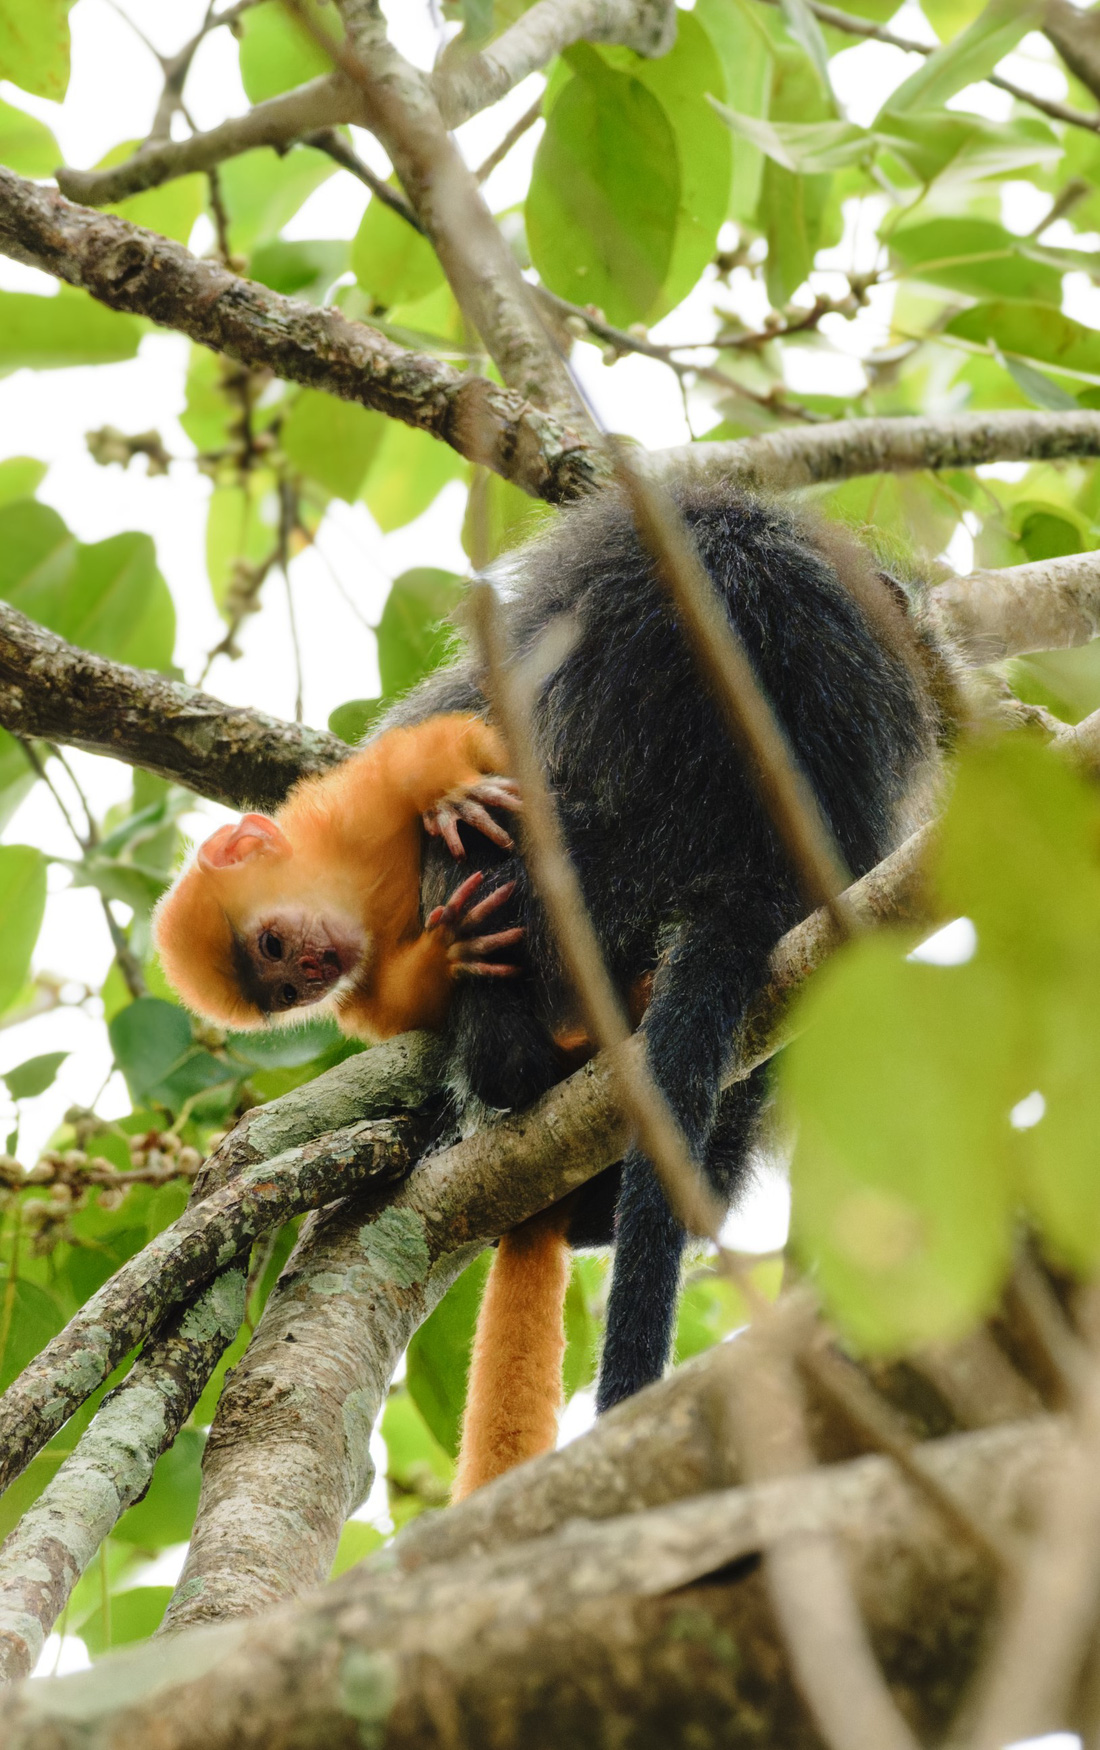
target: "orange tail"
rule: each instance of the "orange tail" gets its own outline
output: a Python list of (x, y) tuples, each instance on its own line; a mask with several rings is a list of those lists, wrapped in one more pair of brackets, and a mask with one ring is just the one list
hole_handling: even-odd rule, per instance
[(563, 1312), (570, 1271), (569, 1249), (564, 1236), (571, 1211), (557, 1204), (502, 1236), (487, 1283), (475, 1335), (461, 1447), (452, 1499), (457, 1502), (508, 1469), (553, 1447), (562, 1395), (561, 1372), (565, 1345)]

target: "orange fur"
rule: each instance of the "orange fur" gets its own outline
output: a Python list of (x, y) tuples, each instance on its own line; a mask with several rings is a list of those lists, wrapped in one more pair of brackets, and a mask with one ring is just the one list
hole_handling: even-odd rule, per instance
[(329, 907), (361, 922), (370, 940), (369, 962), (353, 988), (337, 1000), (336, 1015), (343, 1032), (377, 1040), (416, 1026), (439, 1028), (444, 1020), (453, 973), (440, 932), (423, 932), (419, 918), (420, 816), (441, 799), (507, 767), (503, 746), (497, 733), (479, 718), (451, 713), (385, 733), (340, 766), (299, 783), (275, 818), (294, 850), (289, 860), (267, 855), (236, 867), (210, 869), (193, 863), (157, 908), (156, 937), (165, 973), (188, 1006), (222, 1024), (245, 1029), (263, 1024), (263, 1017), (239, 992), (232, 962), (232, 924), (268, 905), (300, 898), (318, 910)]
[(508, 1469), (553, 1447), (562, 1395), (561, 1371), (565, 1345), (563, 1313), (570, 1272), (570, 1255), (565, 1233), (570, 1214), (567, 1199), (501, 1236), (480, 1309), (471, 1364), (461, 1450), (451, 1500), (458, 1501)]

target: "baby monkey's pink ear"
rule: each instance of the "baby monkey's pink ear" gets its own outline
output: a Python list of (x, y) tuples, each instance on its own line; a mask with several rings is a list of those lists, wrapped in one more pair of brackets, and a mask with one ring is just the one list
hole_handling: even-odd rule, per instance
[(292, 846), (274, 819), (261, 814), (247, 813), (238, 822), (226, 824), (201, 845), (198, 852), (198, 865), (205, 870), (223, 869), (246, 863), (258, 857), (271, 856), (284, 860), (292, 855)]

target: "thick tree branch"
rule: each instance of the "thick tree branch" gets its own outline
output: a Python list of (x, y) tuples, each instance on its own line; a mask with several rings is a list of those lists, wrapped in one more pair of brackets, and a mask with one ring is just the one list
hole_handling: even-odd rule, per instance
[[(542, 1750), (561, 1743), (563, 1726), (576, 1742), (658, 1742), (675, 1750), (745, 1741), (802, 1750), (821, 1744), (794, 1692), (758, 1572), (746, 1559), (779, 1535), (840, 1536), (894, 1696), (923, 1736), (941, 1736), (974, 1668), (991, 1603), (987, 1568), (883, 1458), (866, 1458), (800, 1479), (786, 1479), (575, 1527), (560, 1535), (391, 1578), (359, 1568), (300, 1607), (124, 1655), (85, 1675), (12, 1689), (0, 1707), (6, 1750), (73, 1750), (155, 1740), (161, 1750), (289, 1750), (290, 1745), (358, 1750), (366, 1735), (394, 1750), (521, 1743)], [(1020, 1522), (1056, 1448), (1057, 1430), (1043, 1422), (935, 1442), (927, 1456), (953, 1494), (988, 1509), (1006, 1530)]]
[(1100, 552), (1088, 552), (999, 570), (980, 570), (944, 583), (929, 592), (928, 605), (934, 620), (948, 637), (957, 642), (968, 661), (979, 666), (1010, 656), (1082, 645), (1100, 635)]
[(1068, 0), (1047, 0), (1043, 23), (1044, 32), (1072, 72), (1096, 97), (1100, 99), (1100, 16), (1095, 9), (1081, 10)]
[(432, 86), (446, 126), (452, 129), (504, 96), (531, 73), (541, 69), (572, 43), (583, 41), (626, 45), (645, 57), (660, 57), (674, 45), (676, 26), (675, 9), (664, 0), (539, 0), (509, 29), (478, 54), (449, 57), (432, 77)]
[(532, 493), (558, 503), (596, 487), (607, 470), (583, 440), (515, 394), (430, 357), (405, 350), (365, 324), (351, 322), (334, 307), (317, 308), (241, 278), (217, 262), (197, 260), (179, 245), (119, 218), (74, 205), (55, 192), (0, 168), (0, 251), (83, 289), (112, 308), (140, 314), (248, 365), (263, 366), (284, 379), (318, 387), (426, 430)]
[[(552, 410), (583, 429), (588, 421), (567, 370), (542, 325), (517, 260), (484, 201), (477, 181), (445, 127), (428, 79), (391, 45), (377, 0), (336, 0), (349, 42), (332, 49), (342, 70), (355, 81), (366, 103), (371, 128), (385, 148), (424, 233), (433, 244), (445, 275), (467, 320), (480, 335), (507, 385), (537, 406)], [(299, 0), (287, 0), (297, 13)]]
[(74, 646), (0, 602), (0, 723), (17, 736), (58, 742), (132, 763), (232, 807), (276, 808), (299, 777), (328, 768), (348, 755), (348, 748), (338, 737), (225, 703), (165, 676), (110, 661)]
[(1100, 413), (1073, 410), (1062, 415), (1043, 412), (996, 412), (936, 418), (913, 416), (854, 419), (783, 429), (761, 437), (689, 445), (652, 453), (647, 462), (662, 477), (696, 476), (712, 479), (732, 479), (743, 484), (778, 491), (886, 472), (971, 468), (988, 462), (1057, 460), (1100, 455)]

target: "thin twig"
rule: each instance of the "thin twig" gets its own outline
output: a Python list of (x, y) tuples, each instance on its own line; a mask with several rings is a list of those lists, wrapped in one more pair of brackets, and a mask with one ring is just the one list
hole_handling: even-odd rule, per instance
[(423, 227), (405, 196), (379, 175), (360, 157), (335, 128), (325, 128), (302, 136), (302, 143), (322, 151), (365, 184), (376, 198), (398, 215), (418, 233), (424, 235)]
[[(822, 22), (844, 33), (884, 43), (906, 52), (928, 57), (941, 46), (901, 36), (885, 27), (864, 19), (850, 15), (818, 0), (808, 0), (810, 11)], [(1040, 111), (1053, 119), (1094, 132), (1100, 132), (1100, 113), (1094, 116), (1052, 99), (1045, 98), (995, 73), (988, 73), (984, 82), (1003, 90), (1015, 99)], [(778, 6), (782, 0), (762, 0), (767, 4)]]
[(476, 181), (480, 184), (485, 182), (491, 174), (510, 152), (514, 146), (542, 116), (543, 94), (541, 93), (506, 133), (498, 144), (487, 156), (474, 173)]

